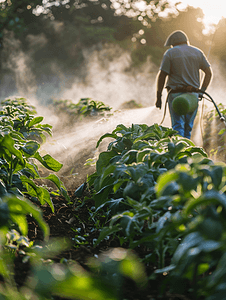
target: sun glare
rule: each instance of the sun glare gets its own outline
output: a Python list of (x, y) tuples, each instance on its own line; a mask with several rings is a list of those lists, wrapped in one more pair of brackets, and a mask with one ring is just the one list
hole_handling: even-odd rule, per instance
[[(223, 17), (226, 18), (226, 1), (224, 0), (180, 0), (181, 4), (177, 6), (179, 9), (183, 9), (187, 7), (188, 5), (196, 8), (199, 7), (203, 10), (204, 16), (204, 23), (208, 31), (209, 26), (212, 24), (218, 24), (219, 20)], [(179, 1), (176, 0), (170, 0), (171, 3), (175, 3)]]

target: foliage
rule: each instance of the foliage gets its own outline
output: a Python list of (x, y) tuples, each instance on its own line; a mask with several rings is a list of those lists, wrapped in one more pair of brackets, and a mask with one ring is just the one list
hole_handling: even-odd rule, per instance
[[(202, 49), (206, 53), (208, 52), (207, 41), (210, 42), (211, 37), (207, 35), (203, 35), (204, 25), (201, 20), (202, 20), (204, 16), (202, 10), (199, 8), (195, 8), (189, 5), (185, 10), (181, 11), (171, 9), (172, 13), (168, 14), (167, 17), (146, 18), (145, 16), (142, 22), (143, 26), (141, 24), (139, 27), (133, 34), (132, 40), (134, 44), (132, 48), (131, 56), (134, 66), (138, 66), (145, 63), (148, 57), (150, 58), (152, 62), (159, 66), (162, 59), (163, 54), (166, 50), (164, 44), (169, 34), (178, 29), (183, 30), (187, 35), (191, 44)], [(194, 26), (190, 26), (191, 22)]]
[[(41, 5), (42, 4), (42, 0), (36, 0), (31, 2), (30, 0), (16, 0), (12, 0), (10, 1), (1, 1), (0, 6), (0, 38), (2, 38), (5, 30), (9, 31), (13, 31), (14, 33), (19, 34), (24, 31), (27, 25), (28, 18), (32, 15), (32, 11), (37, 5)], [(24, 16), (26, 12), (27, 17), (25, 20)]]
[[(143, 266), (138, 260), (135, 254), (128, 250), (118, 248), (108, 253), (105, 253), (104, 257), (97, 259), (97, 258), (90, 260), (89, 265), (91, 271), (89, 272), (84, 269), (74, 261), (63, 259), (57, 263), (50, 259), (69, 247), (68, 242), (63, 239), (50, 240), (49, 242), (38, 246), (30, 244), (24, 237), (20, 237), (15, 231), (8, 235), (10, 239), (21, 243), (22, 239), (27, 247), (23, 250), (24, 258), (29, 259), (32, 266), (32, 271), (25, 286), (18, 290), (13, 279), (13, 273), (11, 269), (13, 263), (10, 252), (5, 248), (0, 247), (0, 256), (5, 259), (1, 263), (0, 274), (4, 277), (5, 282), (1, 284), (0, 291), (0, 297), (7, 300), (18, 299), (27, 299), (28, 297), (34, 299), (51, 299), (56, 296), (61, 297), (75, 299), (89, 299), (94, 298), (97, 300), (118, 300), (121, 293), (122, 282), (126, 278), (130, 278), (137, 284), (139, 288), (143, 288), (147, 280)], [(11, 249), (14, 249), (13, 245), (11, 243)]]
[[(0, 27), (1, 31), (5, 30), (11, 30), (17, 33), (22, 31), (28, 27), (31, 20), (34, 22), (34, 18), (43, 14), (50, 18), (58, 20), (63, 18), (71, 20), (76, 14), (81, 24), (82, 18), (93, 27), (86, 27), (86, 29), (92, 31), (96, 28), (107, 27), (110, 23), (113, 28), (112, 23), (122, 19), (118, 15), (117, 12), (115, 16), (116, 9), (111, 1), (103, 0), (98, 3), (94, 3), (91, 1), (84, 1), (82, 0), (78, 1), (70, 0), (66, 1), (60, 0), (59, 1), (49, 0), (44, 2), (40, 0), (31, 1), (27, 0), (12, 0), (8, 1), (2, 1), (0, 4), (1, 25)], [(159, 11), (164, 11), (167, 7), (168, 3), (166, 0), (158, 1), (152, 0), (146, 4), (145, 18), (149, 19), (158, 15)], [(122, 15), (127, 15), (128, 10), (131, 17), (131, 11), (138, 18), (141, 14), (141, 12), (137, 6), (131, 0), (129, 7), (123, 3), (118, 2), (117, 8)], [(143, 12), (143, 18), (144, 16), (144, 10)]]
[[(22, 300), (30, 298), (35, 299), (51, 299), (55, 296), (71, 298), (87, 299), (94, 298), (98, 300), (106, 299), (113, 300), (119, 299), (123, 278), (130, 278), (141, 288), (146, 281), (146, 277), (143, 266), (132, 252), (124, 249), (116, 249), (111, 253), (105, 254), (104, 260), (94, 259), (89, 263), (91, 271), (87, 272), (74, 261), (63, 259), (60, 263), (56, 263), (51, 259), (70, 246), (68, 241), (64, 239), (59, 239), (47, 241), (49, 237), (49, 228), (43, 219), (41, 210), (21, 195), (26, 194), (31, 197), (34, 189), (41, 202), (42, 190), (33, 182), (33, 178), (38, 179), (38, 169), (31, 160), (36, 159), (49, 169), (55, 170), (60, 166), (49, 156), (42, 157), (37, 151), (40, 145), (37, 141), (43, 142), (45, 138), (44, 133), (51, 134), (51, 128), (49, 124), (41, 125), (42, 117), (34, 117), (35, 111), (33, 106), (28, 105), (24, 98), (2, 101), (0, 126), (1, 130), (1, 162), (0, 209), (0, 274), (1, 278), (0, 293), (0, 298), (9, 300), (16, 299)], [(18, 290), (14, 277), (14, 261), (17, 256), (22, 257), (22, 264), (30, 263), (31, 269), (28, 282)], [(44, 236), (44, 242), (35, 243), (27, 238), (28, 230), (27, 215), (32, 216), (42, 229)], [(56, 175), (52, 174), (46, 177), (62, 189), (62, 184)], [(48, 198), (47, 193), (43, 192), (43, 201)], [(112, 273), (106, 276), (106, 272), (111, 269)]]
[[(203, 146), (206, 151), (209, 155), (211, 157), (216, 160), (224, 161), (225, 162), (226, 161), (225, 152), (225, 124), (224, 120), (220, 120), (218, 113), (214, 110), (213, 109), (209, 111), (204, 115), (204, 129)], [(225, 117), (226, 115), (226, 110), (223, 104), (219, 102), (218, 106), (219, 110), (223, 117)]]
[[(40, 143), (44, 142), (46, 138), (45, 134), (51, 135), (51, 126), (47, 124), (41, 124), (43, 117), (36, 117), (32, 114), (35, 112), (33, 107), (26, 104), (26, 100), (22, 98), (20, 98), (13, 100), (7, 99), (1, 103), (2, 107), (0, 113), (0, 162), (1, 166), (0, 171), (0, 184), (1, 188), (0, 193), (0, 198), (10, 194), (18, 196), (27, 195), (38, 199), (41, 204), (48, 203), (54, 212), (54, 208), (51, 199), (50, 194), (46, 188), (35, 184), (38, 180), (42, 179), (39, 174), (38, 167), (35, 163), (36, 161), (49, 170), (56, 172), (60, 170), (62, 165), (48, 154), (41, 156), (39, 152)], [(69, 199), (65, 188), (63, 184), (55, 174), (51, 174), (45, 178), (53, 182), (59, 190), (59, 192)]]
[[(67, 86), (74, 77), (74, 70), (79, 68), (84, 59), (84, 53), (83, 49), (95, 45), (102, 47), (100, 44), (125, 42), (129, 51), (132, 49), (132, 58), (135, 66), (145, 63), (147, 56), (151, 56), (152, 61), (158, 66), (162, 55), (161, 54), (165, 51), (163, 45), (168, 34), (179, 27), (187, 33), (194, 45), (200, 47), (206, 52), (207, 48), (203, 49), (210, 37), (205, 36), (201, 33), (205, 26), (199, 21), (203, 19), (202, 10), (189, 7), (184, 11), (180, 11), (166, 1), (144, 1), (144, 6), (141, 11), (133, 0), (126, 3), (119, 1), (113, 3), (109, 0), (93, 1), (77, 1), (73, 0), (67, 1), (46, 1), (36, 0), (31, 2), (10, 0), (0, 4), (2, 20), (0, 33), (12, 40), (13, 36), (20, 40), (23, 50), (32, 61), (29, 67), (31, 68), (39, 85), (46, 81), (46, 77), (49, 75), (60, 80), (60, 76), (57, 75), (51, 63), (56, 63), (59, 69), (65, 73), (72, 76), (67, 76)], [(166, 18), (159, 17), (160, 13), (170, 6), (172, 13)], [(11, 49), (6, 49), (4, 54), (7, 60), (8, 53)], [(7, 39), (3, 41), (2, 45), (7, 48)], [(190, 22), (195, 25), (193, 27), (189, 26)], [(54, 51), (59, 47), (62, 51)], [(145, 40), (145, 45), (140, 41)]]
[(153, 62), (157, 65), (160, 65), (165, 49), (162, 47), (156, 46), (158, 47), (152, 46), (145, 46), (141, 44), (136, 48), (136, 49), (132, 51), (131, 56), (132, 61), (135, 67), (146, 62), (148, 57), (150, 57)]
[(54, 105), (54, 108), (58, 111), (64, 111), (69, 114), (72, 115), (78, 115), (91, 116), (99, 114), (105, 111), (110, 111), (111, 107), (108, 106), (103, 103), (104, 102), (92, 100), (91, 98), (81, 98), (78, 103), (74, 103), (70, 100), (55, 100), (53, 101)]
[(20, 197), (15, 195), (6, 194), (6, 195), (0, 198), (0, 215), (1, 219), (0, 224), (0, 231), (4, 234), (6, 234), (6, 229), (16, 225), (21, 233), (24, 235), (28, 235), (28, 226), (26, 218), (26, 215), (31, 214), (34, 219), (36, 220), (43, 232), (46, 239), (48, 239), (49, 233), (49, 229), (43, 220), (41, 211), (25, 198)]
[[(185, 282), (190, 280), (195, 300), (204, 295), (206, 299), (212, 299), (213, 295), (218, 294), (221, 284), (225, 284), (223, 276), (217, 279), (215, 277), (218, 272), (224, 272), (220, 265), (224, 259), (225, 245), (225, 199), (225, 174), (226, 169), (225, 165), (215, 165), (212, 161), (204, 159), (191, 162), (189, 166), (183, 166), (165, 174), (160, 177), (157, 186), (157, 193), (162, 196), (169, 186), (176, 186), (171, 197), (172, 203), (180, 204), (181, 208), (181, 213), (177, 213), (171, 220), (183, 233), (183, 239), (173, 255), (171, 266), (173, 270), (170, 275), (174, 282), (179, 278), (183, 278)], [(201, 277), (199, 275), (206, 275)], [(164, 269), (160, 271), (164, 272)]]
[(220, 69), (224, 72), (224, 66), (226, 59), (226, 58), (224, 50), (226, 45), (224, 40), (222, 38), (225, 34), (225, 28), (226, 20), (225, 18), (221, 18), (215, 28), (213, 43), (212, 52), (213, 56), (217, 56), (219, 60), (223, 61), (221, 62), (223, 63), (219, 65)]
[[(97, 148), (105, 138), (111, 138), (107, 151), (101, 152), (96, 165), (96, 172), (88, 177), (88, 181), (75, 191), (76, 198), (82, 196), (87, 187), (96, 203), (91, 216), (94, 220), (102, 214), (106, 216), (103, 225), (97, 222), (96, 226), (100, 233), (95, 245), (112, 235), (123, 247), (137, 250), (141, 247), (147, 248), (146, 255), (142, 259), (143, 265), (130, 250), (118, 248), (91, 260), (88, 264), (90, 271), (85, 271), (74, 262), (65, 260), (58, 264), (49, 259), (69, 246), (66, 240), (52, 242), (39, 246), (35, 245), (26, 238), (27, 230), (26, 214), (31, 214), (39, 224), (47, 240), (50, 231), (42, 218), (40, 211), (27, 200), (22, 197), (23, 193), (34, 197), (33, 190), (40, 191), (32, 180), (39, 178), (37, 168), (33, 162), (34, 158), (48, 168), (54, 168), (56, 161), (51, 161), (51, 157), (42, 157), (38, 152), (39, 146), (45, 139), (45, 134), (51, 134), (50, 125), (41, 125), (42, 118), (33, 116), (34, 108), (27, 105), (24, 99), (4, 101), (1, 111), (1, 156), (0, 249), (0, 274), (5, 278), (0, 290), (0, 295), (6, 299), (25, 299), (29, 297), (41, 299), (50, 299), (55, 296), (72, 298), (89, 299), (91, 294), (98, 300), (105, 299), (123, 299), (122, 288), (126, 278), (130, 278), (140, 287), (146, 286), (147, 280), (143, 264), (152, 264), (153, 268), (148, 280), (154, 284), (158, 282), (159, 296), (168, 291), (175, 294), (187, 294), (193, 299), (223, 299), (226, 292), (225, 288), (226, 214), (226, 166), (222, 163), (214, 163), (201, 147), (196, 147), (191, 141), (176, 134), (174, 130), (157, 125), (133, 124), (130, 128), (120, 124), (110, 133), (103, 134), (97, 142)], [(24, 254), (24, 260), (29, 260), (32, 266), (29, 283), (18, 292), (13, 279), (13, 256), (19, 252)], [(52, 174), (46, 177), (55, 183), (59, 189), (63, 187), (56, 175)], [(77, 245), (85, 244), (84, 238), (76, 230)]]
[(134, 125), (130, 128), (120, 125), (111, 133), (106, 134), (99, 139), (97, 147), (106, 136), (114, 139), (109, 143), (108, 150), (100, 154), (96, 166), (96, 172), (88, 178), (89, 185), (94, 189), (93, 196), (96, 206), (94, 214), (102, 212), (108, 216), (104, 226), (100, 228), (100, 234), (97, 240), (96, 245), (111, 234), (127, 247), (136, 249), (142, 246), (149, 249), (148, 254), (142, 259), (146, 263), (156, 264), (157, 269), (150, 278), (153, 282), (163, 275), (165, 279), (160, 281), (159, 292), (164, 293), (170, 283), (170, 292), (185, 294), (189, 288), (192, 299), (219, 299), (225, 292), (225, 221), (226, 198), (225, 194), (226, 178), (226, 165), (213, 163), (202, 149), (194, 146), (191, 141), (175, 135), (175, 131), (155, 125), (149, 127), (145, 125)]

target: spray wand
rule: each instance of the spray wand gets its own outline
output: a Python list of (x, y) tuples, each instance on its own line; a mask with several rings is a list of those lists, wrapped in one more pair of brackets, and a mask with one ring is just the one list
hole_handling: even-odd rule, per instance
[(204, 94), (209, 97), (210, 101), (211, 100), (215, 107), (219, 116), (221, 121), (225, 123), (224, 124), (226, 127), (226, 122), (225, 118), (221, 113), (219, 110), (219, 109), (212, 97), (207, 93), (200, 90), (198, 91), (203, 94)]

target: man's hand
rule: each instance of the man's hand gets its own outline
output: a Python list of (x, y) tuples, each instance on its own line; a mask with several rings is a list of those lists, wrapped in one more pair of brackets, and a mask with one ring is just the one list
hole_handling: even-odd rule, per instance
[(200, 102), (203, 98), (204, 96), (205, 95), (201, 92), (205, 92), (206, 89), (207, 88), (203, 87), (199, 90), (201, 91), (198, 96)]
[(200, 102), (202, 100), (204, 96), (203, 93), (199, 93), (198, 98)]
[(161, 111), (162, 102), (161, 98), (162, 96), (161, 92), (157, 91), (157, 99), (155, 105), (157, 109), (158, 107)]

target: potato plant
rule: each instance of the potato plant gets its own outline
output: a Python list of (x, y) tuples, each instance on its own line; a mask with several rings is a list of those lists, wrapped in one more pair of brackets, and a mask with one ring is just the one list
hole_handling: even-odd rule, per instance
[(123, 125), (118, 125), (115, 130), (102, 136), (98, 142), (97, 147), (104, 138), (109, 137), (113, 139), (109, 144), (107, 151), (100, 153), (96, 166), (96, 172), (88, 178), (89, 187), (93, 190), (93, 197), (96, 207), (95, 213), (103, 212), (107, 217), (106, 222), (100, 230), (99, 237), (95, 244), (99, 244), (102, 240), (112, 235), (128, 248), (137, 249), (142, 246), (149, 250), (143, 260), (145, 264), (153, 264), (157, 270), (151, 275), (151, 280), (155, 280), (164, 273), (165, 277), (160, 286), (161, 293), (170, 285), (170, 292), (186, 293), (189, 288), (192, 299), (219, 299), (225, 292), (225, 239), (226, 233), (225, 212), (226, 207), (225, 182), (226, 168), (224, 164), (217, 164), (210, 160), (203, 149), (194, 145), (190, 140), (178, 136), (173, 130), (155, 125), (149, 127), (143, 124), (127, 128)]
[[(42, 229), (47, 241), (49, 234), (49, 228), (43, 220), (41, 213), (25, 196), (39, 199), (41, 204), (48, 203), (54, 210), (47, 188), (38, 186), (36, 182), (40, 179), (36, 162), (55, 172), (63, 166), (49, 155), (41, 156), (39, 152), (40, 146), (47, 135), (51, 135), (51, 125), (41, 125), (43, 118), (34, 116), (34, 108), (28, 105), (24, 99), (16, 99), (3, 102), (0, 114), (0, 214), (0, 273), (5, 281), (0, 287), (0, 296), (4, 299), (51, 299), (56, 296), (71, 298), (88, 299), (95, 294), (95, 299), (123, 299), (122, 284), (126, 277), (136, 282), (139, 287), (148, 282), (158, 287), (160, 297), (166, 292), (189, 296), (190, 299), (224, 299), (226, 292), (225, 252), (226, 248), (226, 167), (224, 163), (214, 163), (202, 148), (195, 146), (190, 140), (180, 137), (172, 129), (156, 125), (134, 124), (129, 128), (121, 124), (111, 133), (104, 134), (97, 143), (97, 147), (106, 138), (112, 138), (107, 150), (101, 153), (96, 164), (96, 170), (81, 187), (76, 190), (75, 194), (78, 198), (88, 188), (95, 203), (92, 219), (102, 213), (106, 216), (105, 223), (96, 228), (100, 232), (95, 245), (112, 236), (126, 249), (116, 248), (98, 259), (94, 258), (89, 262), (90, 272), (85, 271), (74, 262), (63, 260), (59, 263), (55, 263), (49, 259), (69, 246), (66, 240), (44, 243), (37, 247), (27, 240), (26, 236), (28, 229), (26, 214), (32, 214)], [(13, 255), (22, 249), (32, 264), (32, 271), (29, 282), (20, 291), (16, 288), (13, 278)], [(50, 174), (47, 178), (56, 184), (59, 191), (68, 198), (64, 185), (55, 174)], [(129, 249), (139, 251), (139, 247), (146, 250), (139, 260)], [(151, 271), (146, 278), (145, 271), (146, 266), (151, 266)]]
[[(41, 204), (47, 203), (51, 206), (52, 212), (54, 210), (49, 191), (44, 187), (37, 185), (36, 181), (41, 178), (38, 171), (37, 162), (45, 168), (51, 171), (56, 172), (60, 170), (63, 165), (48, 154), (41, 156), (39, 152), (41, 143), (45, 141), (46, 137), (46, 134), (51, 135), (51, 126), (47, 124), (41, 124), (43, 117), (34, 117), (35, 112), (33, 107), (26, 104), (26, 100), (22, 98), (18, 99), (12, 100), (6, 100), (1, 103), (0, 118), (0, 198), (10, 194), (18, 196), (28, 195), (31, 197), (37, 198)], [(54, 173), (44, 178), (53, 182), (57, 187), (59, 192), (69, 199), (65, 188), (63, 184)]]
[(110, 111), (112, 108), (106, 105), (102, 102), (100, 101), (96, 101), (90, 98), (81, 98), (78, 103), (74, 103), (70, 100), (55, 100), (53, 101), (54, 107), (54, 109), (63, 111), (73, 116), (91, 116), (95, 115), (100, 114), (106, 111)]
[[(0, 190), (0, 273), (1, 277), (0, 292), (0, 298), (9, 300), (16, 299), (20, 300), (31, 299), (51, 299), (55, 297), (87, 299), (94, 298), (98, 300), (118, 300), (121, 296), (121, 285), (125, 277), (131, 278), (139, 287), (146, 283), (145, 269), (130, 250), (117, 249), (105, 255), (105, 260), (93, 260), (89, 262), (91, 272), (87, 272), (75, 262), (64, 259), (59, 263), (55, 263), (52, 258), (70, 246), (68, 241), (64, 238), (49, 241), (49, 228), (43, 219), (41, 211), (28, 198), (37, 197), (42, 204), (46, 202), (54, 209), (47, 189), (36, 184), (34, 180), (40, 179), (37, 165), (33, 162), (36, 160), (49, 170), (57, 171), (63, 166), (49, 155), (41, 156), (38, 151), (41, 142), (45, 140), (45, 133), (51, 134), (51, 125), (41, 125), (42, 117), (34, 117), (35, 112), (34, 108), (28, 105), (24, 99), (2, 101), (0, 116)], [(32, 267), (26, 285), (19, 290), (14, 279), (14, 257), (22, 254), (25, 261), (29, 261)], [(32, 216), (42, 229), (44, 236), (44, 241), (36, 245), (27, 238), (28, 230), (27, 215)], [(54, 182), (62, 194), (68, 197), (63, 185), (54, 173), (45, 178)], [(106, 271), (112, 271), (106, 278)]]

